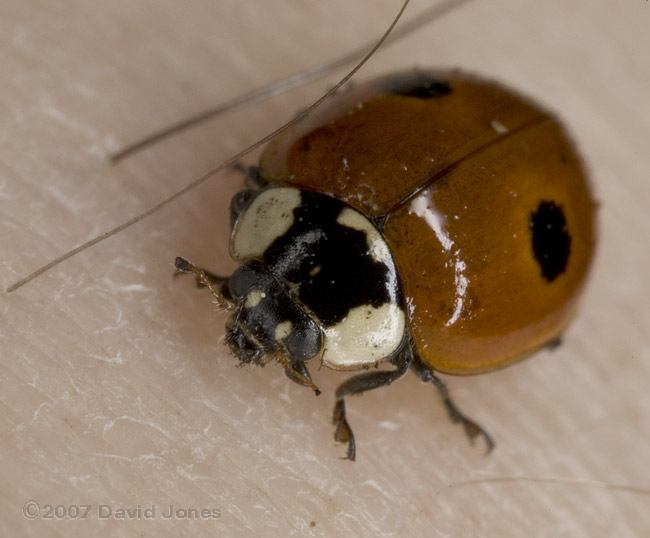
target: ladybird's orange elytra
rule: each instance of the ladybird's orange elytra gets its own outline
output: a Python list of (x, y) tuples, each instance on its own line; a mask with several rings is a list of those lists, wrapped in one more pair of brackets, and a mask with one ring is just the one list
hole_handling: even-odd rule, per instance
[[(334, 196), (379, 223), (397, 263), (404, 291), (410, 333), (421, 359), (434, 370), (455, 374), (472, 374), (504, 366), (559, 338), (571, 320), (587, 274), (595, 242), (595, 205), (579, 156), (555, 116), (498, 84), (456, 72), (417, 71), (397, 74), (360, 85), (335, 97), (331, 103), (271, 142), (261, 158), (260, 170), (272, 181)], [(402, 89), (412, 87), (417, 79), (430, 80), (431, 95), (406, 94)], [(548, 253), (540, 245), (540, 236), (547, 227), (552, 235)]]
[[(262, 365), (274, 357), (290, 379), (319, 393), (309, 371), (309, 361), (337, 370), (362, 371), (337, 387), (333, 417), (336, 441), (348, 442), (347, 458), (355, 459), (356, 442), (346, 416), (345, 397), (390, 384), (410, 371), (439, 390), (452, 420), (462, 424), (470, 439), (481, 436), (490, 450), (494, 444), (488, 433), (456, 407), (435, 371), (461, 375), (478, 373), (501, 367), (559, 339), (574, 314), (593, 253), (595, 205), (579, 157), (559, 122), (550, 113), (498, 84), (456, 72), (414, 71), (382, 77), (338, 94), (326, 106), (296, 122), (269, 143), (249, 178), (249, 186), (235, 195), (231, 203), (231, 255), (240, 265), (230, 277), (209, 277), (200, 270), (189, 270), (212, 284), (211, 292), (231, 306), (232, 314), (226, 325), (226, 341), (240, 362)], [(388, 360), (394, 368), (382, 371), (370, 367)], [(181, 259), (180, 270), (194, 267)]]

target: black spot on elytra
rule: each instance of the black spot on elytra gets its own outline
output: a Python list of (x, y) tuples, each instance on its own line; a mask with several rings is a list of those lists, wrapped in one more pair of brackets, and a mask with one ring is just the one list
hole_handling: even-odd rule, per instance
[(450, 94), (453, 90), (448, 82), (423, 73), (414, 72), (407, 74), (400, 74), (396, 76), (388, 77), (381, 82), (381, 90), (387, 93), (407, 97), (412, 97), (422, 99), (438, 98)]
[(570, 252), (571, 237), (568, 233), (566, 219), (562, 208), (551, 201), (542, 201), (535, 212), (531, 212), (529, 224), (532, 236), (532, 246), (534, 255), (539, 264), (542, 276), (550, 283), (566, 270)]

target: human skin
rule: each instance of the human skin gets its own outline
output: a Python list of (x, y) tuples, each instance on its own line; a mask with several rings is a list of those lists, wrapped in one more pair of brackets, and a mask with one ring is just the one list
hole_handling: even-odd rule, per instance
[[(650, 326), (647, 240), (648, 152), (650, 121), (642, 108), (650, 86), (646, 5), (618, 7), (613, 25), (608, 1), (525, 3), (505, 0), (472, 4), (378, 55), (359, 77), (417, 65), (457, 66), (499, 79), (534, 97), (563, 117), (584, 156), (600, 205), (598, 255), (582, 306), (560, 349), (483, 376), (446, 379), (459, 406), (488, 429), (498, 445), (490, 455), (467, 443), (460, 428), (449, 423), (435, 390), (410, 375), (389, 387), (348, 401), (348, 413), (358, 441), (356, 463), (342, 460), (346, 447), (333, 445), (330, 420), (334, 389), (348, 375), (324, 370), (313, 372), (321, 397), (287, 380), (278, 364), (240, 369), (222, 342), (226, 317), (189, 278), (172, 278), (174, 256), (181, 255), (218, 273), (235, 268), (228, 255), (228, 200), (242, 183), (238, 173), (229, 171), (140, 224), (78, 256), (0, 300), (2, 434), (0, 464), (3, 476), (0, 533), (4, 536), (84, 536), (101, 531), (108, 536), (247, 536), (427, 536), (522, 536), (637, 536), (648, 532), (650, 397), (646, 388), (650, 377)], [(251, 89), (324, 61), (380, 33), (397, 9), (397, 2), (310, 2), (220, 3), (196, 0), (182, 7), (175, 1), (92, 3), (70, 0), (65, 3), (17, 3), (2, 8), (0, 53), (5, 74), (0, 84), (0, 193), (3, 288), (57, 255), (135, 215), (273, 129), (315, 99), (336, 77), (232, 114), (111, 166), (109, 154), (151, 131)], [(92, 505), (87, 520), (26, 519), (21, 509), (29, 499), (44, 505)], [(157, 508), (155, 519), (99, 519), (97, 506)], [(220, 510), (196, 521), (160, 516), (170, 506)]]

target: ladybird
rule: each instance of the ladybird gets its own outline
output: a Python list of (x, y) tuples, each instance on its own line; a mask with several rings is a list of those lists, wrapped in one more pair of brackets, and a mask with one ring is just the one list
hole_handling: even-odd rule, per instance
[[(595, 244), (595, 204), (579, 156), (556, 118), (535, 104), (496, 83), (454, 71), (417, 70), (385, 76), (343, 92), (269, 142), (249, 179), (250, 186), (235, 195), (231, 203), (231, 257), (241, 265), (230, 277), (217, 277), (178, 257), (176, 265), (179, 272), (194, 273), (232, 313), (226, 325), (226, 342), (239, 362), (262, 365), (272, 360), (281, 362), (289, 379), (319, 392), (310, 375), (308, 363), (344, 371), (368, 370), (352, 377), (337, 387), (334, 413), (335, 439), (347, 443), (347, 458), (355, 460), (356, 442), (345, 413), (345, 397), (390, 384), (410, 370), (439, 389), (452, 420), (461, 423), (470, 439), (482, 436), (489, 450), (494, 445), (487, 431), (456, 408), (437, 372), (467, 376), (503, 367), (559, 340), (573, 316), (588, 272)], [(384, 361), (391, 369), (374, 368)]]

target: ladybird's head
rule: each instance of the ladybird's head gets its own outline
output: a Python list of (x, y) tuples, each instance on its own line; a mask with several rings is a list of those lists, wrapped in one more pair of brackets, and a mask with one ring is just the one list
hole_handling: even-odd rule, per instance
[(251, 260), (241, 265), (232, 275), (228, 284), (230, 292), (236, 304), (235, 311), (227, 323), (226, 341), (234, 355), (243, 363), (264, 363), (266, 357), (275, 352), (281, 352), (292, 362), (306, 361), (320, 354), (322, 347), (323, 339), (320, 327), (289, 295), (259, 260)]

